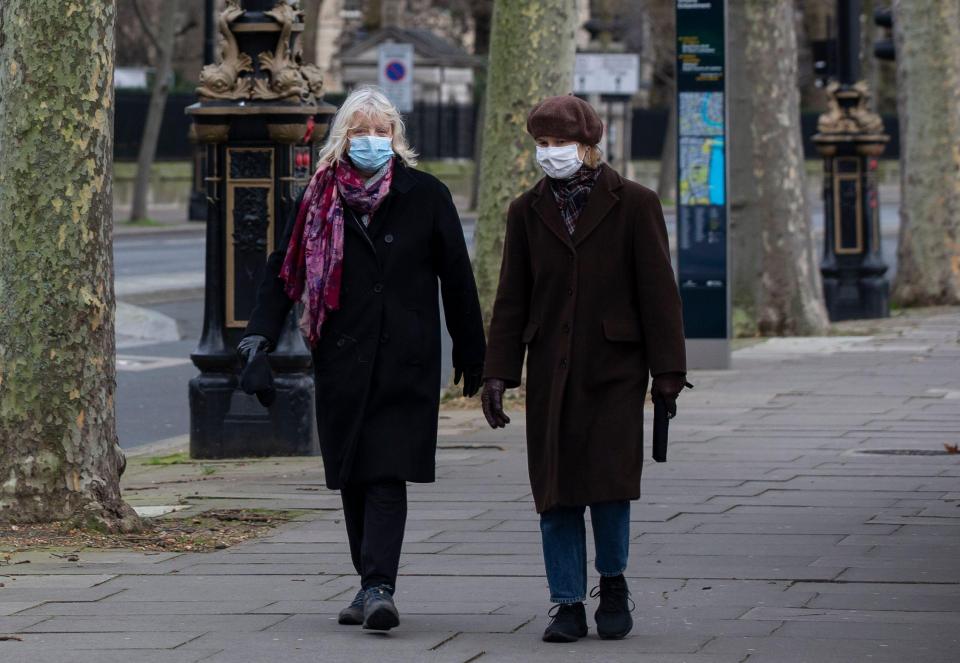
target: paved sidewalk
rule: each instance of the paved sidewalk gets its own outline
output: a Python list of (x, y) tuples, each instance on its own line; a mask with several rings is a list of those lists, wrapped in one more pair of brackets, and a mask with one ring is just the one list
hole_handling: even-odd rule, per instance
[(179, 498), (195, 508), (248, 505), (310, 509), (310, 515), (261, 540), (208, 554), (82, 553), (80, 563), (36, 555), (31, 563), (0, 568), (0, 632), (20, 634), (21, 641), (0, 642), (0, 661), (42, 663), (316, 661), (648, 661), (655, 663), (956, 662), (960, 644), (960, 455), (875, 455), (864, 452), (895, 449), (933, 453), (960, 441), (960, 309), (883, 324), (881, 336), (767, 341), (736, 353), (733, 371), (694, 373), (695, 391), (683, 394), (667, 463), (646, 467), (643, 499), (634, 505), (629, 579), (636, 604), (634, 633), (624, 642), (599, 641), (594, 635), (571, 646), (541, 643), (548, 605), (535, 515), (528, 486), (520, 415), (504, 433), (485, 430), (476, 411), (444, 411), (437, 485), (411, 487), (410, 519), (397, 596), (402, 626), (386, 636), (336, 624), (335, 615), (356, 590), (336, 495), (324, 490), (316, 459), (287, 459), (237, 465), (231, 480), (207, 481), (196, 494), (137, 465), (126, 481), (132, 501), (143, 504)]

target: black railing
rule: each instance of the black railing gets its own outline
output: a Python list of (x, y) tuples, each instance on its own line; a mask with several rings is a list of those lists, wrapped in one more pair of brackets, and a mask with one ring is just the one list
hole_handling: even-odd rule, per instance
[[(472, 159), (474, 155), (474, 143), (476, 111), (473, 105), (442, 105), (417, 103), (412, 112), (404, 114), (409, 140), (423, 159)], [(149, 94), (118, 92), (116, 102), (115, 127), (115, 159), (125, 161), (136, 160), (149, 102)], [(157, 153), (157, 160), (187, 160), (192, 158), (192, 146), (188, 138), (189, 121), (183, 109), (197, 99), (191, 94), (172, 94), (168, 97)], [(631, 153), (634, 160), (655, 160), (660, 158), (667, 126), (667, 111), (663, 109), (637, 109), (633, 110)], [(816, 133), (817, 112), (804, 112), (801, 117), (805, 156), (809, 159), (820, 158), (810, 137)], [(899, 130), (896, 115), (883, 115), (885, 130), (891, 137), (881, 158), (899, 159)]]

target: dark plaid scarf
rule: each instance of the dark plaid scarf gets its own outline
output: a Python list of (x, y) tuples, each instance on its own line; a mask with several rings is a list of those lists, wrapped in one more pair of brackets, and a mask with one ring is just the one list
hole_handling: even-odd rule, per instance
[(561, 216), (568, 231), (572, 237), (575, 230), (577, 220), (587, 201), (600, 173), (600, 168), (591, 168), (583, 166), (571, 177), (564, 179), (547, 178), (560, 211)]

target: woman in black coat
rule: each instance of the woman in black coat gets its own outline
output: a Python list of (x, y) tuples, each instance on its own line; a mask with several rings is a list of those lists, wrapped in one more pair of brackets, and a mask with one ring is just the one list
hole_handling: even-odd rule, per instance
[(327, 486), (341, 492), (352, 559), (362, 584), (352, 604), (340, 613), (339, 622), (384, 630), (400, 623), (393, 599), (406, 516), (406, 482), (433, 482), (440, 390), (440, 297), (452, 341), (456, 383), (464, 378), (464, 396), (473, 396), (479, 389), (486, 348), (477, 291), (458, 214), (447, 188), (433, 176), (414, 169), (415, 155), (406, 142), (401, 115), (378, 89), (362, 88), (349, 95), (335, 117), (317, 171), (289, 219), (283, 241), (268, 260), (256, 307), (238, 349), (245, 364), (257, 353), (274, 348), (294, 300), (303, 302), (301, 329), (311, 346), (315, 375), (317, 421)]

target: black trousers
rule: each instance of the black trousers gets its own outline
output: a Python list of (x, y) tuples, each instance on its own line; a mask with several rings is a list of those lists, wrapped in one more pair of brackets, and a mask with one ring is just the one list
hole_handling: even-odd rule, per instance
[(379, 482), (344, 485), (341, 490), (347, 531), (353, 564), (360, 576), (363, 589), (385, 584), (395, 589), (407, 513), (406, 483), (402, 481)]

